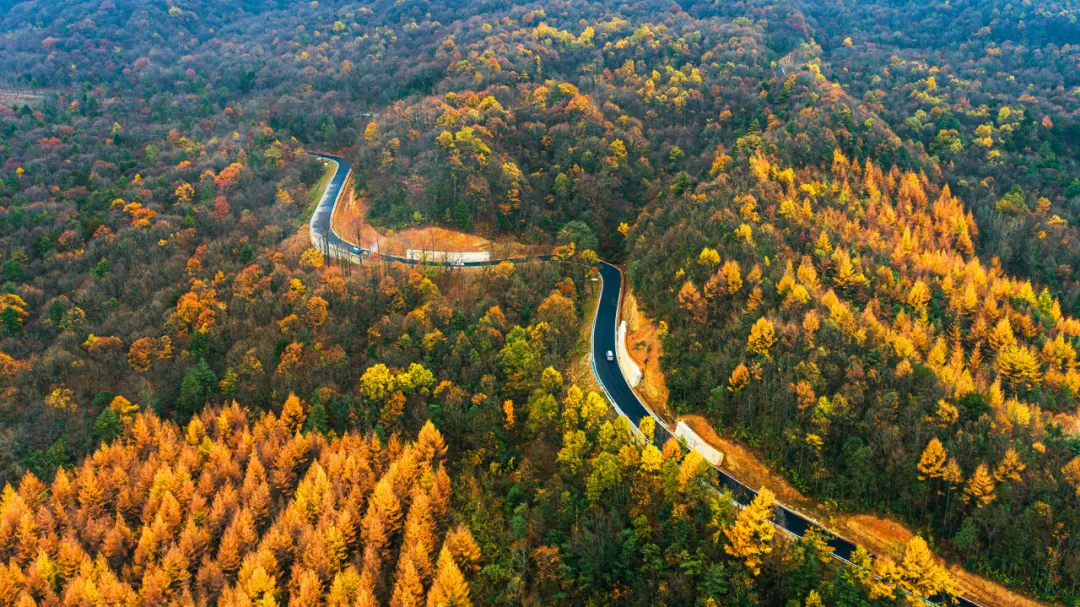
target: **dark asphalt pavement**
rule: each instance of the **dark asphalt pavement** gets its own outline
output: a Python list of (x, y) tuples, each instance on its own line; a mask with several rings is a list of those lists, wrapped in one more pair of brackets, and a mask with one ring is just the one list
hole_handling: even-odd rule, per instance
[(351, 164), (346, 159), (333, 155), (318, 153), (312, 153), (311, 155), (338, 163), (337, 169), (313, 214), (309, 224), (312, 242), (315, 247), (327, 254), (338, 257), (351, 251), (352, 246), (338, 237), (331, 227), (332, 214), (342, 188), (351, 170)]
[[(618, 308), (621, 292), (621, 271), (607, 262), (600, 262), (599, 270), (602, 281), (602, 289), (593, 325), (592, 363), (596, 376), (620, 414), (624, 415), (635, 427), (639, 425), (642, 418), (651, 415), (634, 393), (621, 371), (617, 361), (608, 361), (605, 354), (609, 351), (616, 353)], [(671, 436), (659, 423), (656, 429), (656, 441), (660, 446)]]

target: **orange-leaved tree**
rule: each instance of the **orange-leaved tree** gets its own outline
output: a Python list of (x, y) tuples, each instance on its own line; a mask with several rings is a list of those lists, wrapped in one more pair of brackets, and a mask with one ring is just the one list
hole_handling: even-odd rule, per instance
[(404, 443), (393, 435), (385, 446), (377, 436), (348, 433), (336, 438), (301, 433), (305, 405), (290, 395), (279, 417), (269, 412), (253, 423), (240, 405), (206, 408), (183, 429), (152, 414), (137, 413), (118, 440), (102, 446), (73, 471), (60, 468), (49, 487), (28, 473), (17, 487), (6, 486), (0, 503), (0, 604), (124, 604), (313, 605), (469, 605), (468, 578), (478, 572), (479, 550), (468, 529), (460, 525), (446, 533), (450, 483), (442, 462), (447, 449), (441, 435), (429, 421), (415, 442)]

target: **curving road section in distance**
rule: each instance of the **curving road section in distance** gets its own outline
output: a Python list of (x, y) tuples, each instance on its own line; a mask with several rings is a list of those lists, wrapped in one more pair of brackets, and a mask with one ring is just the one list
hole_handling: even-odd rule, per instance
[[(311, 244), (327, 256), (357, 263), (361, 262), (371, 254), (371, 250), (341, 238), (333, 228), (333, 214), (352, 169), (350, 162), (339, 156), (317, 152), (308, 152), (313, 156), (335, 164), (336, 170), (314, 211), (309, 223)], [(398, 262), (408, 265), (443, 265), (455, 267), (474, 268), (495, 265), (504, 261), (518, 262), (535, 261), (549, 261), (553, 258), (548, 255), (523, 258), (513, 258), (479, 262), (442, 262), (436, 259), (422, 260), (380, 253), (380, 257), (385, 261)]]
[[(646, 408), (631, 388), (616, 361), (607, 361), (607, 352), (616, 353), (617, 325), (622, 285), (622, 272), (614, 265), (600, 261), (601, 291), (593, 323), (591, 345), (591, 363), (596, 377), (607, 397), (619, 414), (627, 418), (636, 429), (643, 417), (650, 416), (656, 421), (655, 443), (661, 447), (672, 435), (665, 422)], [(331, 220), (334, 209), (352, 166), (340, 157), (327, 154), (315, 153), (312, 155), (337, 163), (337, 169), (310, 222), (312, 244), (329, 255), (355, 262), (361, 261), (367, 252), (340, 238), (332, 229)], [(831, 538), (828, 543), (833, 549), (834, 557), (848, 564), (856, 548), (854, 543), (834, 533), (810, 518), (778, 502), (774, 509), (775, 525), (792, 536), (801, 537), (811, 529)], [(758, 493), (720, 468), (712, 467), (718, 486), (728, 490), (739, 505), (748, 505)], [(449, 264), (429, 261), (427, 265), (453, 265), (457, 267), (479, 267), (496, 265), (503, 260)], [(395, 256), (381, 255), (384, 259), (415, 265), (425, 262)], [(982, 607), (978, 603), (962, 597), (955, 597), (955, 603), (964, 607)], [(526, 259), (514, 259), (510, 261), (550, 261), (550, 255)], [(946, 602), (944, 597), (931, 597), (930, 601), (915, 596), (926, 603)]]

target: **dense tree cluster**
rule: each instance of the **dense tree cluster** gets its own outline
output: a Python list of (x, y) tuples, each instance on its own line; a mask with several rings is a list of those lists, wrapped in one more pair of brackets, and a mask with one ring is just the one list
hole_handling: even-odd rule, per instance
[[(598, 394), (563, 385), (559, 373), (548, 367), (519, 424), (506, 406), (505, 428), (536, 454), (514, 469), (493, 464), (488, 472), (468, 466), (456, 484), (447, 472), (447, 442), (429, 420), (408, 444), (393, 435), (384, 443), (374, 433), (333, 435), (304, 430), (313, 408), (290, 394), (279, 414), (265, 413), (255, 421), (238, 405), (207, 407), (182, 427), (144, 412), (123, 417), (123, 436), (91, 453), (75, 470), (59, 469), (48, 486), (30, 472), (0, 495), (0, 605), (146, 604), (197, 605), (466, 606), (560, 600), (575, 603), (615, 596), (623, 603), (687, 602), (757, 604), (803, 599), (858, 604), (872, 598), (880, 605), (894, 604), (906, 591), (934, 595), (953, 591), (952, 583), (919, 537), (911, 542), (901, 564), (857, 552), (854, 567), (838, 571), (821, 536), (811, 533), (795, 544), (778, 537), (772, 523), (772, 496), (767, 490), (740, 513), (726, 496), (709, 487), (708, 464), (695, 452), (687, 453), (672, 439), (661, 449), (636, 437), (622, 417), (613, 422), (607, 403)], [(484, 458), (473, 450), (466, 459)]]
[(308, 409), (291, 395), (278, 417), (271, 413), (252, 425), (239, 405), (205, 409), (182, 429), (149, 413), (126, 420), (124, 438), (96, 451), (71, 473), (60, 469), (49, 487), (29, 473), (21, 481), (17, 491), (8, 484), (0, 501), (0, 601), (7, 605), (49, 604), (242, 605), (423, 605), (452, 605), (470, 605), (467, 577), (474, 577), (481, 554), (469, 530), (450, 518), (451, 481), (442, 463), (447, 449), (442, 437), (429, 421), (413, 443), (401, 443), (395, 434), (385, 446), (376, 436), (351, 433), (330, 440), (318, 433), (300, 434)]
[(1033, 579), (1073, 587), (1080, 564), (1061, 535), (1076, 524), (1076, 482), (1064, 472), (1076, 456), (1077, 442), (1069, 435), (1080, 385), (1075, 349), (1080, 325), (1045, 288), (1008, 276), (996, 262), (987, 267), (973, 253), (977, 224), (946, 186), (935, 188), (925, 175), (850, 161), (837, 149), (831, 166), (785, 167), (748, 137), (722, 173), (643, 215), (629, 232), (632, 282), (640, 295), (670, 321), (664, 344), (674, 406), (683, 411), (705, 411), (724, 427), (760, 446), (802, 487), (855, 508), (897, 511), (949, 538), (973, 563), (1014, 576), (1026, 571)]
[[(835, 2), (828, 0), (805, 4), (815, 29), (822, 70), (891, 127), (897, 135), (932, 154), (954, 192), (969, 201), (981, 227), (981, 244), (987, 255), (997, 255), (1007, 270), (1024, 274), (1070, 294), (1066, 304), (1073, 312), (1078, 263), (1075, 246), (1077, 215), (1080, 210), (1080, 92), (1078, 7), (1073, 2), (1015, 3), (998, 1), (958, 2), (947, 4)], [(1069, 224), (1064, 234), (1047, 229)]]
[[(493, 603), (887, 604), (907, 592), (949, 592), (952, 587), (918, 537), (898, 562), (860, 554), (854, 567), (836, 571), (816, 536), (793, 544), (772, 533), (767, 498), (740, 512), (699, 485), (700, 462), (671, 445), (649, 447), (612, 419), (601, 398), (563, 381), (595, 289), (590, 267), (598, 255), (626, 263), (640, 302), (666, 323), (664, 368), (675, 411), (705, 413), (722, 430), (761, 449), (797, 486), (848, 509), (897, 512), (948, 555), (1015, 586), (1058, 600), (1077, 599), (1080, 474), (1077, 349), (1080, 345), (1078, 6), (1074, 0), (949, 2), (563, 2), (185, 0), (165, 2), (18, 2), (0, 16), (0, 100), (0, 168), (0, 481), (19, 487), (3, 494), (0, 551), (13, 584), (0, 588), (0, 603), (79, 601), (92, 585), (149, 602), (450, 603)], [(433, 224), (556, 246), (557, 264), (505, 264), (471, 273), (388, 265), (340, 266), (309, 245), (304, 225), (329, 178), (310, 148), (349, 156), (368, 220), (384, 229)], [(345, 451), (366, 452), (367, 473), (337, 478), (329, 472)], [(434, 427), (447, 445), (446, 456), (402, 444), (400, 436), (433, 437)], [(408, 518), (427, 495), (430, 524), (420, 541)], [(243, 551), (221, 557), (210, 540), (239, 535)], [(279, 453), (299, 453), (290, 478), (275, 478)], [(384, 540), (363, 521), (379, 501)]]

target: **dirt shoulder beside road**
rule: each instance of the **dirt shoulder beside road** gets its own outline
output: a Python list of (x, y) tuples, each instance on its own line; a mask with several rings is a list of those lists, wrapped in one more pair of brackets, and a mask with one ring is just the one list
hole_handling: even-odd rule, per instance
[(550, 247), (524, 245), (512, 239), (501, 238), (492, 240), (476, 234), (435, 226), (412, 227), (401, 230), (391, 230), (379, 229), (367, 222), (368, 208), (365, 197), (356, 195), (350, 183), (336, 207), (331, 221), (334, 232), (342, 239), (351, 244), (380, 254), (405, 256), (408, 249), (445, 252), (490, 252), (492, 259), (518, 258), (551, 253)]
[(675, 419), (668, 406), (669, 393), (660, 361), (663, 351), (658, 332), (658, 325), (644, 314), (628, 286), (624, 284), (625, 294), (621, 303), (621, 319), (627, 322), (626, 347), (631, 357), (642, 371), (642, 381), (634, 390), (650, 409), (674, 427)]

